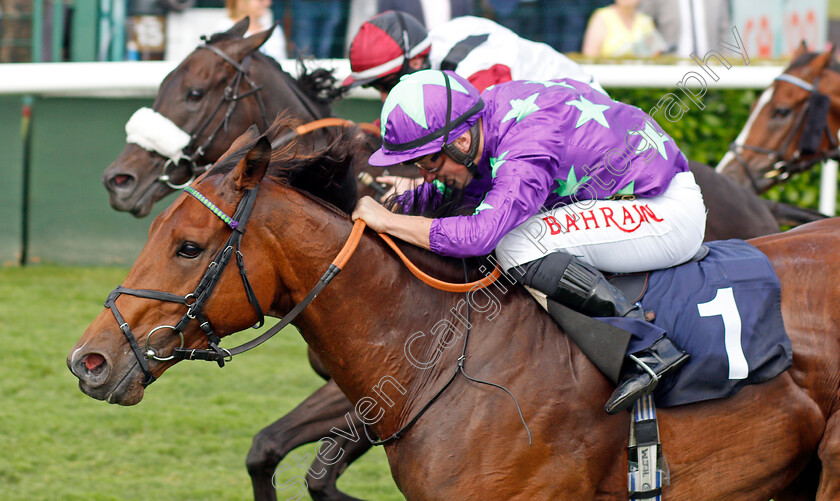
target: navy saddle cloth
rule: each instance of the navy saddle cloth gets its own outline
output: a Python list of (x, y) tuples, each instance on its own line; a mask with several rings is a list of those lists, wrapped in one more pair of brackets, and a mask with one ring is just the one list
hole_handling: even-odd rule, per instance
[(789, 368), (792, 362), (792, 347), (785, 331), (781, 313), (779, 281), (766, 255), (741, 239), (706, 243), (710, 253), (703, 260), (649, 273), (646, 289), (640, 301), (646, 311), (653, 311), (657, 317), (652, 322), (623, 318), (597, 318), (628, 331), (633, 335), (627, 353), (633, 353), (649, 346), (666, 332), (675, 344), (690, 354), (690, 359), (677, 373), (662, 380), (653, 395), (658, 406), (666, 407), (731, 396), (745, 385), (764, 382), (777, 376)]

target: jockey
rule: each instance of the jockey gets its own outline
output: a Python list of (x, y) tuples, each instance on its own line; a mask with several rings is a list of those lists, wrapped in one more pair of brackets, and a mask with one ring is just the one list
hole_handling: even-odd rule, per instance
[[(486, 18), (467, 16), (457, 17), (429, 31), (414, 17), (404, 12), (386, 11), (370, 19), (361, 26), (350, 45), (349, 56), (352, 73), (341, 83), (344, 90), (357, 86), (372, 87), (379, 91), (383, 101), (401, 76), (423, 69), (451, 70), (466, 78), (481, 92), (492, 85), (514, 80), (571, 78), (586, 83), (606, 94), (598, 82), (578, 64), (548, 45), (521, 38), (512, 31)], [(383, 198), (420, 184), (421, 178), (409, 179), (387, 175), (378, 177), (376, 181), (390, 186)]]
[[(649, 115), (632, 106), (614, 101), (584, 83), (569, 79), (546, 81), (512, 81), (489, 88), (482, 94), (465, 79), (449, 71), (423, 70), (402, 79), (390, 92), (381, 112), (383, 146), (369, 158), (372, 165), (416, 164), (426, 182), (413, 190), (405, 192), (400, 200), (435, 200), (447, 186), (463, 189), (465, 198), (477, 205), (472, 215), (433, 219), (394, 213), (367, 197), (360, 200), (352, 218), (364, 220), (370, 227), (442, 255), (460, 257), (485, 255), (494, 251), (505, 272), (516, 272), (521, 283), (576, 311), (594, 317), (623, 317), (644, 322), (644, 312), (608, 283), (599, 270), (618, 273), (637, 272), (674, 266), (690, 260), (700, 249), (705, 229), (705, 205), (686, 158)], [(605, 406), (610, 414), (628, 408), (639, 397), (652, 391), (660, 376), (671, 373), (689, 358), (662, 333), (651, 345), (630, 345), (632, 356), (625, 360), (623, 350), (612, 369), (621, 382)]]
[(548, 45), (521, 38), (512, 31), (488, 19), (470, 16), (457, 17), (429, 31), (414, 17), (404, 12), (387, 11), (370, 19), (362, 25), (352, 41), (349, 52), (352, 74), (342, 82), (342, 87), (349, 88), (360, 85), (377, 89), (381, 93), (384, 100), (390, 90), (403, 75), (422, 69), (434, 69), (451, 70), (466, 77), (480, 92), (492, 85), (512, 80), (570, 78), (587, 83), (604, 93), (602, 87), (580, 66)]

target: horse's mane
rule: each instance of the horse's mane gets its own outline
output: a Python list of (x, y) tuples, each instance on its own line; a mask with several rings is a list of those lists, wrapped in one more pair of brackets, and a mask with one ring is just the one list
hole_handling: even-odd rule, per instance
[(341, 93), (335, 90), (336, 77), (334, 75), (334, 71), (323, 68), (317, 68), (310, 72), (306, 66), (303, 58), (299, 56), (297, 60), (298, 77), (296, 78), (284, 70), (276, 60), (256, 50), (252, 55), (265, 61), (276, 68), (289, 85), (298, 90), (317, 107), (320, 116), (331, 116), (331, 105), (337, 98), (341, 97)]
[(472, 214), (475, 209), (475, 205), (466, 202), (464, 190), (457, 188), (452, 184), (436, 185), (434, 189), (427, 189), (427, 193), (431, 192), (431, 196), (415, 196), (410, 192), (402, 196), (390, 198), (383, 203), (389, 210), (409, 215), (417, 215), (432, 218), (452, 217)]
[(297, 60), (298, 68), (298, 75), (297, 82), (299, 87), (316, 101), (326, 105), (330, 104), (342, 96), (342, 92), (336, 88), (337, 79), (334, 74), (335, 69), (316, 68), (310, 72), (305, 64), (306, 60), (300, 55)]
[[(270, 162), (266, 173), (266, 177), (298, 189), (311, 195), (320, 203), (340, 212), (345, 216), (354, 208), (358, 194), (353, 172), (355, 162), (364, 161), (362, 133), (355, 126), (346, 130), (324, 149), (311, 153), (302, 152), (303, 147), (293, 132), (299, 121), (282, 112), (262, 135), (273, 143), (285, 135), (289, 139), (282, 145), (272, 150)], [(259, 138), (255, 138), (229, 153), (212, 167), (211, 172), (222, 175), (232, 170), (245, 156), (256, 143)]]
[[(799, 68), (807, 65), (813, 61), (818, 56), (822, 55), (822, 53), (816, 52), (808, 52), (801, 55), (791, 62), (787, 71)], [(827, 69), (840, 73), (840, 64), (835, 57), (832, 57)]]

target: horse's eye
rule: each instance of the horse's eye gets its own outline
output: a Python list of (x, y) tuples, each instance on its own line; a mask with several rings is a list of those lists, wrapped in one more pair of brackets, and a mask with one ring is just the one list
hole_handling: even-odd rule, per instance
[(775, 108), (772, 113), (772, 118), (784, 118), (788, 116), (791, 112), (791, 108)]
[(179, 249), (177, 253), (179, 256), (190, 259), (194, 259), (202, 252), (202, 248), (193, 242), (184, 242)]
[(188, 92), (187, 99), (187, 100), (191, 102), (195, 102), (199, 101), (203, 98), (204, 94), (203, 91), (196, 89), (192, 89)]

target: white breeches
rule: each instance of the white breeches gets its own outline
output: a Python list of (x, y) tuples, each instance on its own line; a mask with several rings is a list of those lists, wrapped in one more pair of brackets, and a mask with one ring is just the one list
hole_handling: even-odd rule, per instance
[(691, 171), (676, 174), (665, 192), (657, 197), (631, 200), (589, 200), (537, 214), (505, 235), (496, 248), (496, 255), (505, 270), (537, 259), (555, 251), (564, 251), (603, 271), (621, 273), (644, 271), (665, 268), (686, 262), (699, 250), (705, 234), (706, 211), (700, 190)]

